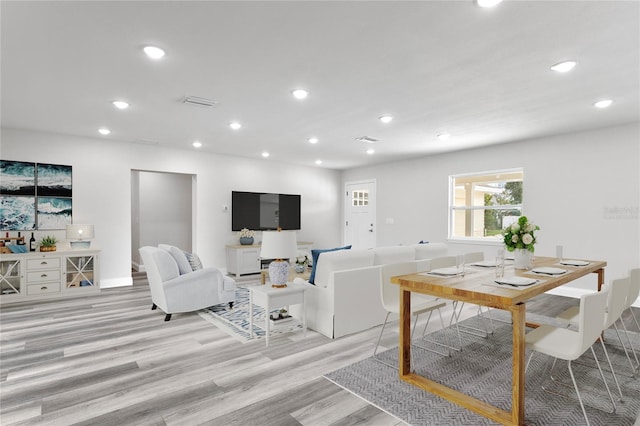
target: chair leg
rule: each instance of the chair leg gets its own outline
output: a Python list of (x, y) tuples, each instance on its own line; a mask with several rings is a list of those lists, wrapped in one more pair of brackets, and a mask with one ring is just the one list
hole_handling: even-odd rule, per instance
[[(451, 349), (455, 349), (452, 347), (432, 340), (426, 339), (422, 339), (428, 342), (447, 348), (447, 352), (446, 353), (430, 348), (419, 345), (414, 342), (414, 346), (443, 356), (451, 356)], [(424, 328), (422, 337), (424, 337), (427, 328), (432, 315), (433, 311), (431, 310)], [(441, 323), (444, 330), (444, 323), (441, 315), (439, 307), (438, 311), (440, 314)]]
[[(590, 348), (593, 356), (595, 360), (601, 377), (605, 385), (605, 387), (612, 403), (613, 407), (613, 412), (611, 413), (615, 413), (616, 409), (616, 407), (615, 402), (605, 378), (603, 372), (601, 368), (594, 349), (593, 348), (593, 344)], [(575, 385), (575, 380), (574, 383)]]
[(387, 323), (388, 318), (390, 314), (390, 312), (387, 312), (387, 314), (385, 318), (385, 320), (381, 329), (381, 331), (374, 350), (373, 356), (375, 357), (379, 344), (381, 340), (382, 335)]
[(228, 303), (229, 307), (229, 309), (233, 309), (233, 305), (234, 303), (233, 301)]
[(172, 314), (166, 314), (164, 321), (170, 321)]
[(154, 303), (153, 302), (151, 309), (151, 310), (155, 310), (157, 309), (157, 305)]
[(629, 310), (638, 330), (640, 331), (640, 324), (639, 324), (634, 312), (631, 306), (627, 309)]
[(459, 327), (462, 332), (484, 338), (488, 338), (489, 334), (486, 328), (483, 330), (477, 328), (464, 325), (458, 325), (460, 315), (462, 311), (464, 306), (464, 302), (460, 303), (460, 308), (461, 309), (457, 310), (457, 302), (454, 302), (454, 308), (452, 316), (450, 320), (450, 325), (453, 324), (454, 317), (458, 327)]
[(636, 363), (634, 370), (638, 370), (640, 367), (640, 361), (639, 361), (634, 347), (630, 339), (629, 333), (622, 319), (620, 319), (620, 321), (625, 332), (625, 334), (627, 338), (627, 342), (628, 342), (635, 359)]
[(575, 379), (571, 366), (571, 362), (569, 359), (567, 362), (570, 375), (581, 407), (583, 414), (585, 418), (586, 424), (588, 426), (590, 425), (588, 417), (579, 392)]
[(620, 386), (618, 381), (609, 356), (605, 345), (603, 341), (603, 339), (599, 339), (604, 352), (608, 363), (612, 373), (614, 380), (615, 383), (619, 392), (620, 397), (619, 401), (623, 401), (623, 397)]
[(635, 372), (636, 368), (633, 364), (630, 358), (627, 350), (621, 338), (619, 331), (617, 327), (616, 322), (614, 322), (613, 325), (617, 336), (622, 346), (625, 353), (627, 359), (631, 367), (632, 372), (632, 376), (635, 377)]

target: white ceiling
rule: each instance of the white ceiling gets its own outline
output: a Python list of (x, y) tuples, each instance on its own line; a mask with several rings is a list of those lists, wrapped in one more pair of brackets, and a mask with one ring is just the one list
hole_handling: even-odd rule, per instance
[[(459, 1), (297, 1), (113, 2), (1, 1), (1, 54), (2, 126), (137, 143), (149, 143), (192, 150), (191, 143), (200, 139), (203, 151), (259, 158), (265, 149), (273, 160), (313, 166), (316, 159), (323, 159), (322, 167), (343, 169), (456, 150), (640, 121), (640, 3), (636, 1), (508, 1), (491, 10), (478, 8), (471, 0)], [(181, 103), (186, 95), (205, 97), (220, 102), (210, 110)], [(164, 48), (167, 54), (161, 61), (151, 61), (140, 50), (148, 43)], [(553, 73), (548, 66), (566, 59), (578, 60), (578, 66), (568, 74)], [(298, 86), (311, 91), (305, 101), (295, 100), (289, 92)], [(606, 97), (615, 101), (606, 111), (593, 108), (592, 103)], [(116, 110), (109, 102), (123, 98), (132, 105), (127, 111)], [(379, 139), (373, 146), (354, 140), (364, 135)], [(384, 113), (396, 118), (386, 126), (377, 120)], [(226, 126), (235, 119), (244, 126), (236, 132)], [(96, 132), (103, 125), (113, 132), (104, 138)], [(436, 136), (444, 132), (452, 134), (448, 141), (439, 141)], [(313, 135), (321, 141), (314, 146), (305, 141)], [(377, 150), (373, 156), (364, 153), (369, 146)]]

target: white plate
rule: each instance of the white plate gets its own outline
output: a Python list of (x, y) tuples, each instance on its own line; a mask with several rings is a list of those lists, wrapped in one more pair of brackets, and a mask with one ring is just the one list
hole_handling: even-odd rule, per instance
[(564, 260), (559, 263), (563, 265), (576, 266), (585, 266), (589, 265), (589, 262), (580, 260)]
[(460, 274), (461, 272), (458, 268), (454, 267), (450, 267), (448, 268), (440, 268), (432, 270), (428, 273), (435, 275), (449, 276), (456, 275)]
[(550, 275), (559, 275), (568, 272), (564, 269), (549, 267), (539, 267), (531, 270), (531, 272), (536, 273)]
[(523, 286), (529, 286), (537, 283), (539, 281), (531, 278), (515, 276), (510, 277), (506, 277), (499, 279), (495, 281), (496, 283), (510, 286), (514, 286), (518, 287)]
[(487, 261), (483, 261), (475, 262), (470, 264), (471, 266), (488, 267), (495, 267), (496, 265), (496, 264), (495, 260), (485, 260)]

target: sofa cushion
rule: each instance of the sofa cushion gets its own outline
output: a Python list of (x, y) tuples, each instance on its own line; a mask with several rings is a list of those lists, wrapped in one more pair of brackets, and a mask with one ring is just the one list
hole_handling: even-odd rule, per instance
[(318, 259), (321, 253), (328, 252), (351, 249), (351, 245), (347, 246), (327, 249), (311, 249), (312, 261), (312, 269), (308, 283), (315, 284), (316, 267), (317, 265)]
[(426, 244), (416, 244), (412, 246), (415, 250), (415, 259), (418, 260), (426, 259), (430, 259), (443, 256), (446, 256), (448, 251), (446, 243), (428, 243)]
[(153, 253), (154, 260), (156, 264), (160, 277), (161, 281), (164, 282), (168, 281), (177, 277), (180, 275), (179, 270), (177, 263), (173, 257), (170, 253), (164, 250), (155, 250)]
[(327, 287), (332, 273), (342, 271), (373, 266), (374, 262), (374, 254), (372, 250), (346, 250), (344, 251), (325, 252), (320, 255), (317, 262), (317, 270), (315, 280), (315, 284), (320, 287)]
[(186, 257), (190, 265), (192, 270), (195, 271), (203, 268), (202, 262), (197, 254), (184, 252), (184, 254)]
[(388, 247), (373, 248), (374, 256), (374, 265), (382, 265), (398, 263), (402, 263), (415, 260), (415, 249), (411, 246), (392, 246)]
[(159, 244), (158, 247), (168, 252), (175, 260), (177, 264), (181, 275), (188, 273), (193, 272), (193, 270), (185, 254), (182, 250), (175, 246), (164, 244)]

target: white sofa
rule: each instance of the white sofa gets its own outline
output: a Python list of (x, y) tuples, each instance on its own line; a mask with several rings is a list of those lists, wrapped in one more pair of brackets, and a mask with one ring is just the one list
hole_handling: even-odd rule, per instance
[(235, 299), (236, 284), (233, 278), (224, 276), (216, 267), (202, 268), (198, 259), (194, 264), (199, 266), (194, 267), (185, 253), (177, 247), (162, 244), (157, 247), (146, 246), (139, 249), (147, 274), (152, 300), (152, 311), (159, 307), (165, 314), (165, 321), (169, 321), (173, 313), (191, 312), (219, 304), (228, 303), (231, 308)]
[[(336, 338), (383, 324), (386, 314), (382, 305), (380, 292), (381, 265), (412, 261), (423, 263), (424, 260), (447, 255), (447, 247), (443, 242), (405, 246), (381, 247), (368, 250), (340, 250), (321, 253), (317, 259), (314, 285), (299, 278), (295, 280), (308, 286), (306, 294), (306, 314), (308, 327), (330, 338)], [(291, 311), (294, 316), (301, 317), (300, 307), (292, 306)]]

